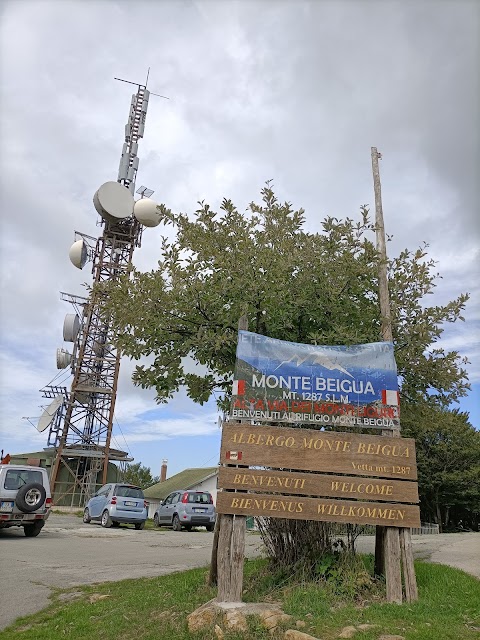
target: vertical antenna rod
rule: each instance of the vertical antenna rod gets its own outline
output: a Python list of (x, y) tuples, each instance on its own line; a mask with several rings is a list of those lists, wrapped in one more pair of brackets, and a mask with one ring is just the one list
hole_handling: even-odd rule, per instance
[[(117, 181), (129, 189), (133, 196), (135, 189), (135, 181), (140, 159), (137, 157), (138, 143), (139, 139), (143, 138), (150, 94), (146, 87), (147, 86), (150, 68), (148, 68), (145, 85), (138, 84), (130, 81), (119, 78), (113, 79), (138, 86), (137, 93), (132, 95), (129, 117), (125, 129), (125, 141), (123, 145), (119, 168)], [(154, 95), (167, 99), (167, 97), (152, 93)]]

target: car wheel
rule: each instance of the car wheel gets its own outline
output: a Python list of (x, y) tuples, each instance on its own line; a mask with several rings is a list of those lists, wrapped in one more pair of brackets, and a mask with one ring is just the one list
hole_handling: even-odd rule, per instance
[(109, 514), (107, 510), (105, 510), (102, 514), (101, 520), (101, 524), (103, 528), (108, 528), (112, 526), (112, 521)]
[(24, 486), (19, 489), (15, 500), (15, 503), (19, 510), (25, 513), (30, 513), (36, 511), (44, 504), (46, 497), (46, 491), (42, 484), (38, 483), (31, 483)]
[(179, 518), (177, 514), (175, 514), (173, 518), (172, 525), (173, 530), (178, 532), (179, 531), (181, 530), (181, 523)]
[(38, 536), (42, 529), (44, 524), (43, 521), (38, 521), (32, 524), (24, 525), (24, 532), (26, 537), (34, 537)]
[(136, 530), (143, 530), (145, 527), (145, 521), (142, 522), (134, 524)]
[(83, 522), (87, 524), (91, 522), (91, 517), (88, 508), (85, 508), (83, 514)]
[(158, 527), (160, 526), (158, 514), (155, 514), (154, 517), (154, 526)]
[(208, 524), (210, 525), (206, 525), (206, 527), (207, 531), (212, 532), (214, 531), (214, 525), (212, 524)]

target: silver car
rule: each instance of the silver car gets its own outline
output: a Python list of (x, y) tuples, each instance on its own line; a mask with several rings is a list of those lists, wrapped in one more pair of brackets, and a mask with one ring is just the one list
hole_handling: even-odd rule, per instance
[(212, 496), (209, 492), (189, 490), (178, 490), (171, 493), (165, 500), (161, 502), (154, 515), (154, 522), (156, 526), (171, 526), (174, 531), (179, 531), (183, 528), (190, 530), (194, 527), (199, 526), (205, 526), (208, 531), (213, 531), (215, 523), (215, 510)]
[(103, 527), (119, 526), (120, 523), (134, 524), (137, 530), (143, 529), (147, 518), (147, 510), (148, 504), (144, 498), (143, 490), (137, 486), (119, 483), (110, 483), (100, 488), (92, 497), (88, 502), (84, 510), (83, 518), (83, 522), (89, 523), (93, 520), (99, 520)]

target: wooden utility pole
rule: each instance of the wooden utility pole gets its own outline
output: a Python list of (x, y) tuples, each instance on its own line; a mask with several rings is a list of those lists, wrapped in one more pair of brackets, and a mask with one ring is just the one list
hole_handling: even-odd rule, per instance
[[(246, 525), (246, 516), (225, 514), (217, 514), (213, 542), (209, 578), (208, 582), (210, 586), (218, 584), (218, 592), (217, 601), (222, 602), (240, 602), (242, 594)], [(248, 319), (244, 314), (238, 321), (238, 330), (248, 330)]]
[[(378, 574), (386, 573), (387, 601), (402, 603), (402, 578), (401, 561), (403, 566), (405, 585), (405, 593), (407, 601), (418, 600), (418, 595), (413, 560), (410, 529), (391, 527), (376, 527), (375, 570)], [(392, 321), (388, 287), (387, 260), (379, 167), (378, 161), (381, 156), (376, 147), (371, 147), (372, 168), (375, 197), (375, 213), (376, 245), (379, 256), (379, 300), (381, 319), (381, 332), (382, 340), (393, 343)], [(381, 434), (400, 437), (399, 429), (384, 429)]]
[(376, 245), (379, 256), (379, 298), (381, 318), (381, 329), (382, 339), (385, 341), (393, 342), (393, 338), (387, 272), (387, 259), (383, 213), (381, 190), (381, 186), (378, 161), (381, 156), (375, 147), (371, 148), (373, 178), (375, 197), (375, 215)]

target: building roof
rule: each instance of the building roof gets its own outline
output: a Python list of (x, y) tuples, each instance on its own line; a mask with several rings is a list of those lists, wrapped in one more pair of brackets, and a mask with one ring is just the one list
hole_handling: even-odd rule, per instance
[(36, 458), (41, 458), (43, 459), (48, 458), (53, 456), (54, 449), (51, 450), (46, 450), (34, 452), (21, 453), (15, 454), (11, 454), (12, 459), (15, 458), (25, 458), (29, 457)]
[(210, 478), (218, 473), (218, 467), (210, 467), (208, 468), (195, 468), (187, 469), (169, 478), (163, 482), (155, 484), (144, 490), (145, 498), (164, 499), (170, 492), (180, 489), (189, 489)]
[(30, 452), (26, 453), (10, 454), (11, 458), (11, 464), (26, 464), (26, 459), (38, 459), (43, 460), (50, 465), (54, 456), (54, 450), (48, 451), (42, 450), (44, 451)]
[[(104, 457), (105, 446), (99, 446), (94, 449), (86, 449), (84, 450), (67, 445), (63, 450), (63, 455), (67, 457), (92, 457)], [(11, 454), (11, 460), (23, 460), (29, 458), (34, 458), (44, 460), (49, 460), (55, 458), (56, 454), (56, 449), (52, 447), (50, 448), (46, 448), (42, 451), (22, 453), (15, 454)], [(127, 453), (113, 448), (109, 448), (109, 461), (123, 461), (130, 462), (134, 459)]]

